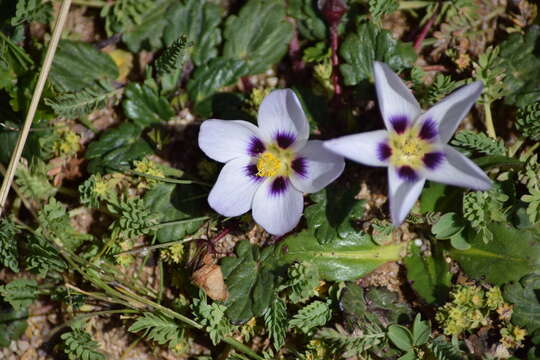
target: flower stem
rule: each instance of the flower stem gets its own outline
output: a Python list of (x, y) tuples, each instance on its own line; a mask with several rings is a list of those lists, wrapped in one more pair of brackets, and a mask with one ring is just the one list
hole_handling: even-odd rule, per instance
[(2, 215), (12, 182), (18, 165), (38, 106), (53, 60), (62, 32), (62, 30), (66, 21), (71, 3), (71, 0), (63, 0), (60, 10), (46, 54), (31, 101), (22, 130), (17, 142), (8, 167), (7, 172), (0, 189), (0, 215)]
[(487, 132), (490, 137), (494, 139), (496, 138), (496, 134), (493, 122), (492, 114), (489, 102), (484, 102), (485, 120), (485, 124)]

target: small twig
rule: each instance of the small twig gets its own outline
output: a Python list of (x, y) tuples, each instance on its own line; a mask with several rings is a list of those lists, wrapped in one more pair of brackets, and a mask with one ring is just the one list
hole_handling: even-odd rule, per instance
[(31, 101), (22, 131), (17, 142), (8, 167), (7, 172), (0, 189), (0, 216), (2, 215), (10, 188), (18, 165), (38, 106), (54, 57), (64, 25), (66, 21), (71, 3), (71, 0), (63, 0), (62, 4), (46, 54), (45, 58)]

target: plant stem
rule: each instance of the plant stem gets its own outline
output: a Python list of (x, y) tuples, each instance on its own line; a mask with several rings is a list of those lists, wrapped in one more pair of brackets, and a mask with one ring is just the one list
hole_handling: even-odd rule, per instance
[(163, 227), (174, 225), (184, 224), (199, 221), (210, 219), (210, 216), (201, 216), (203, 217), (190, 218), (192, 219), (178, 220), (161, 223), (148, 227), (147, 229), (151, 229), (154, 230), (159, 229)]
[(73, 3), (74, 5), (91, 7), (101, 8), (107, 6), (108, 3), (104, 1), (94, 0), (73, 0)]
[(430, 5), (434, 3), (431, 1), (400, 1), (399, 5), (399, 9), (401, 10), (410, 9), (417, 9), (429, 6)]
[(0, 216), (2, 215), (10, 188), (26, 142), (44, 87), (50, 70), (55, 53), (61, 36), (62, 30), (66, 21), (72, 0), (63, 0), (60, 10), (46, 54), (31, 101), (27, 114), (24, 125), (17, 142), (8, 167), (7, 173), (0, 189)]
[(186, 180), (176, 179), (164, 177), (155, 176), (136, 171), (132, 170), (129, 170), (128, 173), (147, 178), (159, 181), (168, 183), (183, 184), (196, 184), (210, 187), (213, 185), (203, 182), (202, 182), (195, 180)]
[(489, 102), (484, 102), (485, 119), (485, 123), (486, 129), (488, 134), (491, 138), (496, 139), (496, 134), (493, 122), (492, 114)]
[(169, 247), (176, 244), (180, 244), (189, 242), (193, 240), (192, 236), (190, 238), (179, 240), (169, 242), (155, 245), (145, 246), (140, 247), (124, 251), (117, 254), (117, 255), (128, 254), (133, 254), (141, 252), (148, 252), (156, 249)]
[(413, 46), (416, 52), (419, 54), (424, 44), (424, 41), (427, 35), (434, 23), (437, 16), (437, 12), (434, 12), (434, 13), (428, 21), (424, 26), (418, 36), (414, 42)]

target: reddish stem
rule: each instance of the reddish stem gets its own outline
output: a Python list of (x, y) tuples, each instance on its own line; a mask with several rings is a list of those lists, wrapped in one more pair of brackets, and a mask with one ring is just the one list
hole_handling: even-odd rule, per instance
[(423, 45), (423, 42), (434, 23), (436, 18), (436, 14), (434, 14), (428, 21), (424, 26), (418, 36), (415, 40), (413, 46), (417, 53), (419, 53), (420, 52)]
[(305, 63), (303, 61), (301, 57), (301, 49), (300, 42), (298, 36), (297, 30), (294, 28), (293, 36), (289, 45), (289, 57), (291, 58), (293, 71), (296, 73), (303, 71), (305, 67)]
[(339, 59), (338, 55), (339, 41), (339, 37), (338, 33), (337, 24), (333, 24), (330, 28), (331, 45), (332, 55), (331, 59), (332, 63), (332, 81), (334, 89), (334, 96), (338, 96), (342, 93), (340, 84), (339, 71)]

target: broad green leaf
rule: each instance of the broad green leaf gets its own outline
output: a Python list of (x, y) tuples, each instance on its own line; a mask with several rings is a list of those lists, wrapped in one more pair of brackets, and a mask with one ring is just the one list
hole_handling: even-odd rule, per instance
[(11, 306), (4, 304), (0, 302), (0, 348), (7, 347), (10, 345), (13, 340), (18, 340), (24, 333), (27, 327), (28, 310), (25, 308), (19, 311), (15, 311)]
[(484, 169), (494, 168), (495, 167), (514, 168), (521, 169), (525, 164), (520, 160), (504, 156), (496, 155), (487, 155), (489, 156), (484, 156), (473, 160), (477, 165)]
[(465, 225), (456, 213), (451, 212), (441, 216), (437, 223), (432, 226), (432, 232), (437, 239), (448, 239), (455, 235), (463, 230)]
[(316, 2), (309, 0), (290, 0), (288, 3), (288, 14), (295, 19), (300, 33), (303, 37), (309, 40), (325, 40), (327, 37), (327, 27), (318, 10), (316, 7)]
[(405, 266), (407, 270), (407, 279), (411, 284), (412, 288), (429, 304), (437, 303), (441, 304), (446, 301), (451, 283), (452, 275), (449, 271), (449, 266), (445, 260), (441, 250), (436, 246), (432, 248), (432, 256), (426, 257), (422, 255), (419, 247), (412, 244), (410, 255), (403, 260)]
[(228, 307), (226, 313), (232, 323), (237, 324), (244, 323), (255, 316), (260, 316), (269, 306), (276, 294), (275, 288), (276, 284), (276, 280), (274, 256), (274, 247), (272, 246), (260, 249), (257, 246), (251, 245), (248, 241), (244, 240), (238, 243), (235, 249), (236, 257), (227, 257), (221, 260), (221, 269), (229, 291), (229, 295), (225, 303)]
[(211, 59), (216, 57), (218, 53), (217, 46), (222, 42), (221, 32), (219, 27), (223, 11), (221, 7), (208, 1), (194, 0), (188, 0), (183, 3), (174, 3), (168, 11), (166, 17), (167, 21), (167, 25), (164, 32), (164, 42), (169, 45), (183, 34), (188, 35), (188, 41), (192, 42), (191, 53), (191, 58), (197, 66), (203, 65)]
[(485, 244), (481, 233), (477, 233), (469, 241), (471, 248), (467, 250), (450, 249), (450, 254), (460, 265), (465, 272), (474, 279), (484, 279), (493, 284), (500, 285), (510, 281), (517, 281), (526, 274), (540, 270), (540, 236), (536, 231), (512, 228), (512, 226), (498, 223), (492, 223), (487, 226), (493, 235), (493, 239)]
[(37, 282), (32, 279), (26, 279), (22, 278), (20, 279), (14, 280), (4, 286), (0, 286), (0, 294), (6, 302), (7, 302), (12, 306), (15, 311), (19, 311), (28, 307), (37, 297), (38, 293)]
[(351, 232), (352, 228), (351, 221), (360, 218), (363, 214), (363, 209), (365, 202), (354, 199), (358, 191), (358, 187), (348, 188), (342, 186), (334, 185), (328, 187), (313, 195), (311, 197), (315, 204), (308, 206), (305, 211), (305, 216), (308, 224), (308, 228), (312, 231), (317, 239), (322, 245), (331, 242), (337, 237), (346, 237)]
[(224, 33), (225, 42), (224, 49), (224, 57), (231, 59), (240, 59), (245, 61), (247, 74), (258, 74), (263, 72), (270, 66), (278, 62), (285, 54), (293, 34), (292, 24), (287, 21), (283, 0), (269, 0), (265, 1), (255, 0), (250, 0), (243, 6), (238, 15), (229, 16), (226, 22)]
[(414, 50), (410, 44), (401, 42), (393, 38), (390, 32), (379, 28), (375, 25), (370, 23), (366, 23), (359, 26), (356, 32), (352, 32), (348, 34), (340, 48), (339, 52), (345, 63), (339, 67), (343, 76), (345, 85), (356, 85), (362, 81), (372, 78), (373, 61), (381, 61), (387, 63), (394, 71), (399, 71), (405, 68), (411, 67), (416, 59), (416, 55)]
[(414, 346), (420, 346), (426, 344), (431, 334), (431, 328), (428, 322), (421, 319), (421, 315), (417, 314), (414, 320), (412, 333), (413, 341)]
[[(200, 186), (190, 185), (158, 184), (146, 193), (144, 200), (148, 207), (158, 218), (161, 223), (180, 220), (186, 220), (203, 216), (206, 209), (206, 195)], [(191, 234), (198, 230), (204, 221), (198, 220), (196, 221), (170, 225), (162, 227), (158, 230), (156, 235), (158, 243), (164, 243), (180, 239), (187, 235)]]
[(416, 355), (414, 351), (415, 350), (410, 349), (407, 353), (402, 356), (397, 359), (399, 360), (419, 360)]
[(512, 323), (525, 327), (530, 334), (540, 329), (540, 300), (538, 293), (540, 290), (540, 274), (530, 274), (517, 282), (505, 285), (503, 292), (504, 299), (513, 305), (512, 319)]
[(461, 210), (461, 204), (455, 201), (456, 198), (460, 198), (463, 191), (461, 188), (453, 187), (438, 183), (430, 182), (428, 181), (426, 186), (423, 191), (420, 198), (420, 210), (422, 214), (428, 214), (435, 211), (444, 213)]
[(211, 115), (211, 109), (210, 96), (225, 86), (233, 85), (238, 79), (246, 74), (246, 66), (243, 60), (216, 58), (196, 70), (188, 83), (187, 88), (190, 99), (197, 104), (196, 109), (201, 113), (207, 115)]
[(167, 99), (161, 96), (152, 88), (143, 84), (130, 83), (126, 89), (125, 95), (126, 97), (122, 104), (126, 116), (142, 128), (158, 123), (167, 121), (174, 115), (174, 111), (170, 105)]
[(409, 351), (413, 346), (413, 342), (412, 335), (409, 330), (405, 327), (400, 325), (390, 325), (387, 332), (388, 337), (392, 342), (395, 346), (404, 351)]
[(124, 123), (118, 127), (107, 131), (97, 140), (93, 142), (87, 147), (86, 158), (90, 161), (87, 168), (90, 173), (105, 172), (115, 169), (115, 170), (128, 168), (131, 161), (139, 159), (153, 152), (149, 144), (141, 138), (141, 129), (136, 125), (129, 123)]
[(56, 53), (49, 77), (52, 82), (56, 87), (65, 92), (76, 92), (83, 89), (94, 87), (100, 80), (105, 82), (115, 80), (119, 74), (118, 69), (115, 63), (109, 55), (101, 52), (91, 45), (87, 43), (66, 40), (62, 40)]
[(297, 261), (309, 263), (318, 268), (321, 278), (332, 281), (354, 280), (367, 274), (386, 262), (398, 260), (403, 244), (395, 244), (383, 246), (378, 246), (373, 243), (368, 235), (356, 236), (344, 238), (337, 238), (328, 244), (322, 245), (310, 231), (306, 230), (300, 233), (290, 236), (280, 244), (278, 253), (280, 263), (289, 263)]

